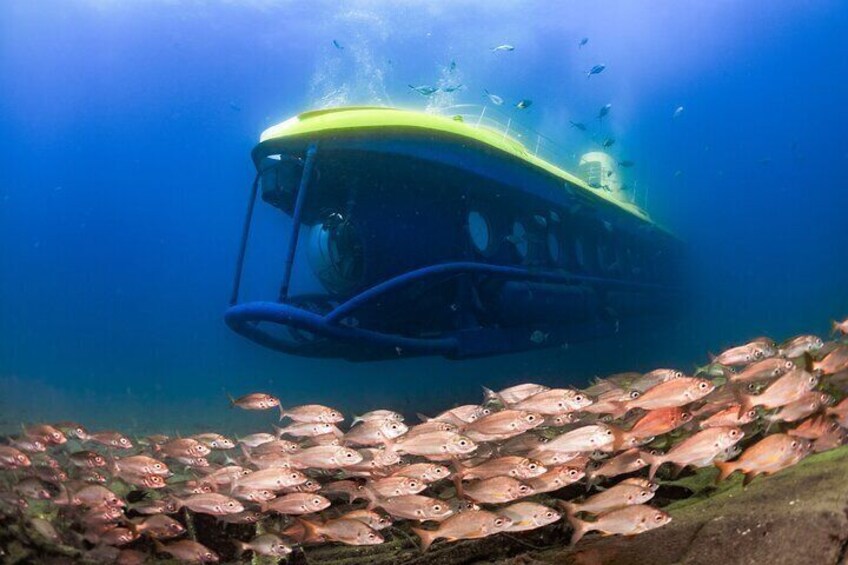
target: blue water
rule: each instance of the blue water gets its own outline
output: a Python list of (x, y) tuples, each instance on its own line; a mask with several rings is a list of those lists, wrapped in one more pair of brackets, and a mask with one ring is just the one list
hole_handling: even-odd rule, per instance
[[(243, 422), (227, 408), (225, 394), (264, 389), (279, 395), (285, 405), (319, 401), (352, 412), (380, 406), (415, 412), (477, 400), (481, 383), (495, 387), (524, 380), (562, 384), (621, 370), (645, 370), (669, 364), (688, 370), (710, 352), (763, 333), (779, 339), (801, 332), (827, 332), (831, 318), (848, 315), (846, 244), (848, 93), (848, 7), (839, 1), (746, 3), (730, 2), (537, 2), (405, 2), (402, 10), (387, 2), (284, 2), (48, 1), (8, 0), (0, 4), (0, 418), (7, 427), (24, 420), (71, 418), (96, 425), (184, 428)], [(695, 292), (690, 316), (675, 325), (583, 345), (460, 363), (429, 358), (365, 364), (297, 358), (267, 351), (233, 334), (223, 323), (252, 168), (249, 155), (262, 129), (307, 109), (335, 104), (380, 104), (422, 109), (431, 101), (407, 88), (407, 84), (436, 84), (454, 60), (463, 88), (440, 102), (481, 104), (484, 87), (512, 102), (528, 97), (534, 104), (514, 118), (558, 141), (567, 155), (598, 147), (567, 120), (591, 122), (601, 105), (614, 104), (602, 135), (615, 136), (614, 155), (637, 162), (629, 172), (651, 214), (687, 243)], [(608, 68), (587, 80), (584, 72), (599, 62)], [(490, 46), (514, 44), (513, 52), (491, 53)]]

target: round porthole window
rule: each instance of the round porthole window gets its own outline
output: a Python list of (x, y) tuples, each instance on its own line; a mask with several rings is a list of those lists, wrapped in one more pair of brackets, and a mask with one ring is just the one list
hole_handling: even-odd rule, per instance
[(584, 243), (582, 237), (576, 237), (574, 243), (574, 257), (576, 265), (580, 269), (586, 269), (586, 266), (584, 250)]
[(477, 252), (482, 253), (486, 253), (490, 247), (491, 241), (491, 227), (489, 222), (484, 214), (475, 210), (469, 212), (467, 220), (470, 239), (472, 244)]
[(521, 259), (523, 260), (527, 258), (529, 250), (529, 241), (526, 226), (520, 221), (515, 221), (512, 226), (511, 233), (509, 237), (510, 242), (514, 245), (516, 251)]
[(308, 253), (310, 264), (323, 285), (332, 292), (343, 293), (360, 284), (364, 273), (364, 245), (358, 232), (350, 220), (339, 213), (332, 213), (320, 224), (315, 225), (311, 230)]
[(548, 232), (547, 237), (547, 248), (549, 259), (554, 265), (558, 265), (560, 263), (561, 255), (561, 249), (559, 240), (554, 230)]

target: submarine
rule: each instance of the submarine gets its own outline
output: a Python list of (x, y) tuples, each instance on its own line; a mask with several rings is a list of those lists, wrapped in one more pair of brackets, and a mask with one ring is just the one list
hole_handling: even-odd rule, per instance
[[(611, 336), (667, 320), (680, 304), (683, 243), (637, 206), (622, 184), (615, 159), (600, 151), (582, 155), (575, 175), (540, 155), (542, 137), (495, 116), (490, 107), (462, 106), (431, 113), (384, 107), (340, 107), (303, 112), (265, 130), (251, 153), (256, 172), (248, 200), (231, 297), (223, 319), (232, 330), (253, 342), (288, 354), (364, 361), (430, 355), (464, 359), (553, 347)], [(282, 216), (274, 221), (276, 256), (261, 269), (264, 295), (242, 300), (245, 262), (258, 199)]]

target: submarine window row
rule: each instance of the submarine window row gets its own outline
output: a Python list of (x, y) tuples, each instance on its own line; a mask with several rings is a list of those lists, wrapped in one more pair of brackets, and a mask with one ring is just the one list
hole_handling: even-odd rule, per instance
[(642, 242), (623, 233), (612, 233), (602, 225), (596, 226), (582, 219), (571, 222), (542, 222), (537, 220), (543, 216), (534, 216), (529, 219), (520, 218), (510, 219), (483, 209), (472, 208), (467, 214), (467, 232), (473, 254), (483, 259), (520, 265), (552, 268), (586, 274), (612, 276), (637, 280), (651, 280), (660, 276), (664, 269), (661, 259), (662, 252), (648, 251), (648, 242)]

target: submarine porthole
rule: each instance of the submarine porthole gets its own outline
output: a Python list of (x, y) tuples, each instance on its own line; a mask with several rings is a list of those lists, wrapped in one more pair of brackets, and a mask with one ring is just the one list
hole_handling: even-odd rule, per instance
[(553, 231), (549, 231), (547, 237), (547, 248), (549, 259), (553, 265), (559, 265), (561, 261), (561, 249), (558, 235)]
[(342, 293), (349, 291), (361, 283), (364, 272), (364, 245), (358, 231), (349, 218), (337, 212), (328, 215), (323, 222), (314, 226), (310, 231), (308, 254), (310, 264), (314, 272), (325, 288), (331, 292)]
[(491, 245), (491, 226), (489, 220), (483, 213), (476, 210), (469, 211), (468, 218), (467, 217), (469, 235), (472, 243), (476, 251), (482, 254), (486, 254), (489, 250)]
[(578, 236), (574, 240), (574, 256), (577, 269), (585, 270), (586, 266), (584, 246), (583, 238)]
[(513, 223), (509, 239), (513, 245), (520, 260), (523, 261), (527, 258), (529, 252), (530, 244), (527, 230), (523, 222), (516, 220)]

